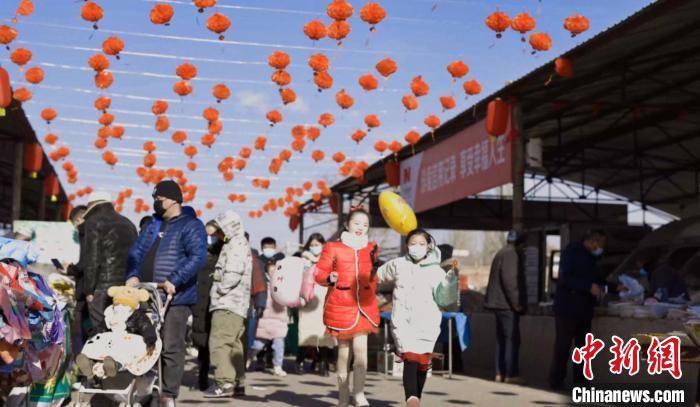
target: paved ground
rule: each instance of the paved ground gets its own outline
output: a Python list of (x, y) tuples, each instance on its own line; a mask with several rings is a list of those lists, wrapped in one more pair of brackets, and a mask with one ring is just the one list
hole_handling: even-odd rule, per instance
[[(202, 392), (197, 389), (197, 369), (194, 360), (188, 360), (180, 396), (177, 405), (182, 406), (270, 406), (334, 407), (337, 403), (336, 376), (324, 377), (310, 373), (304, 375), (290, 374), (284, 378), (279, 378), (265, 372), (249, 372), (247, 376), (246, 391), (247, 395), (241, 398), (209, 399), (202, 398)], [(564, 406), (571, 405), (563, 395), (532, 388), (505, 384), (457, 375), (449, 379), (438, 374), (427, 379), (422, 406), (485, 406), (489, 407), (510, 406)], [(399, 407), (405, 405), (401, 378), (370, 372), (367, 379), (366, 393), (372, 407)], [(99, 396), (84, 404), (100, 407), (119, 405)], [(7, 403), (8, 406), (22, 406), (22, 397), (18, 396)], [(290, 371), (292, 361), (288, 359)]]
[[(194, 363), (188, 363), (187, 371), (178, 406), (203, 405), (261, 406), (263, 402), (268, 406), (332, 407), (337, 403), (337, 392), (334, 376), (326, 378), (313, 374), (300, 375), (290, 374), (284, 378), (278, 378), (263, 372), (248, 373), (246, 390), (248, 396), (238, 399), (204, 399), (199, 391), (189, 388), (196, 383), (196, 369)], [(568, 405), (564, 397), (558, 394), (525, 387), (509, 385), (456, 375), (451, 380), (438, 375), (428, 378), (422, 406), (486, 406), (490, 407), (503, 406), (557, 406)], [(367, 382), (367, 395), (373, 407), (392, 406), (403, 406), (403, 391), (400, 378), (389, 377), (376, 373), (370, 373)]]

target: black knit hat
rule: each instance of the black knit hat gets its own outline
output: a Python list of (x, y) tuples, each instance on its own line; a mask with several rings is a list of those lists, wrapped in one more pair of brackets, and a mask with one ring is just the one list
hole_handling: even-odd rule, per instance
[(182, 192), (179, 185), (175, 182), (171, 180), (165, 180), (157, 184), (154, 189), (152, 195), (154, 198), (158, 197), (162, 197), (176, 201), (178, 203), (182, 203), (183, 199)]

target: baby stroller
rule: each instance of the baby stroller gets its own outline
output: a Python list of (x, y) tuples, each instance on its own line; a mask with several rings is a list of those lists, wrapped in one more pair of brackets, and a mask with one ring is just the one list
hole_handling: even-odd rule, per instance
[(97, 395), (102, 395), (119, 403), (120, 407), (139, 406), (150, 397), (151, 405), (157, 406), (159, 402), (159, 397), (162, 387), (162, 360), (160, 356), (162, 344), (160, 333), (166, 311), (173, 296), (168, 295), (164, 305), (162, 301), (160, 292), (161, 284), (155, 283), (143, 283), (136, 286), (149, 292), (149, 299), (147, 303), (147, 312), (155, 327), (157, 337), (157, 363), (146, 373), (140, 376), (135, 376), (127, 371), (120, 372), (116, 377), (103, 379), (101, 388), (86, 387), (81, 383), (77, 390), (76, 406), (80, 406), (82, 401), (86, 401)]

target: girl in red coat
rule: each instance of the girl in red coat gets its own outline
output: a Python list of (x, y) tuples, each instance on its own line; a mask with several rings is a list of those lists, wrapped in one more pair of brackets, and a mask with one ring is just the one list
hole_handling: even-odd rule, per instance
[(377, 333), (380, 320), (378, 303), (376, 297), (377, 282), (375, 265), (377, 253), (377, 244), (368, 240), (369, 224), (369, 217), (367, 212), (361, 209), (355, 209), (350, 212), (345, 226), (346, 230), (341, 235), (340, 241), (326, 243), (317, 265), (316, 282), (329, 287), (324, 308), (324, 322), (330, 335), (336, 337), (339, 343), (337, 365), (339, 392), (339, 407), (348, 407), (350, 399), (348, 365), (351, 348), (354, 357), (353, 370), (353, 394), (355, 406), (370, 406), (364, 394), (364, 387), (367, 368), (367, 336), (371, 333)]

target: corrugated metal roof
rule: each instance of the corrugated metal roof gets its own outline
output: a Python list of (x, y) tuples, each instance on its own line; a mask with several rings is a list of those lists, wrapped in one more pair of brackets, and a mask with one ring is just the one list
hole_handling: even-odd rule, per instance
[[(699, 159), (691, 152), (700, 150), (700, 123), (692, 116), (700, 107), (700, 54), (700, 8), (694, 0), (659, 0), (562, 55), (574, 61), (575, 76), (571, 79), (554, 78), (550, 85), (545, 85), (555, 72), (550, 61), (484, 99), (443, 125), (435, 134), (437, 142), (453, 136), (484, 116), (488, 102), (496, 97), (515, 98), (522, 104), (526, 136), (542, 138), (544, 149), (544, 169), (530, 169), (536, 173), (592, 185), (629, 199), (651, 205), (679, 216), (688, 216), (697, 212), (697, 199)], [(372, 165), (365, 178), (369, 184), (381, 183), (384, 177), (382, 161)], [(333, 187), (338, 191), (351, 191), (359, 188), (354, 179), (347, 179)], [(431, 137), (425, 136), (415, 151), (420, 151), (432, 147)], [(410, 156), (410, 147), (400, 153), (400, 160)]]

